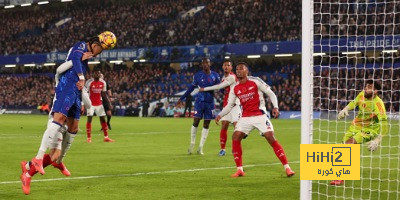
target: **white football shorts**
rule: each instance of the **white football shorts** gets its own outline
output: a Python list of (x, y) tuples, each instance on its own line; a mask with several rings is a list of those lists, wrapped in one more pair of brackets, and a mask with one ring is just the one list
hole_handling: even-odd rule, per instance
[(95, 112), (97, 116), (102, 117), (100, 116), (104, 116), (106, 115), (103, 105), (95, 106), (92, 105), (88, 110), (87, 108), (87, 116), (93, 116), (94, 114)]
[(240, 105), (238, 105), (236, 104), (228, 114), (221, 118), (221, 121), (229, 121), (230, 123), (234, 123), (238, 121), (241, 116), (241, 110)]
[(247, 135), (254, 129), (258, 129), (259, 132), (262, 137), (266, 132), (273, 132), (274, 130), (272, 123), (270, 121), (265, 114), (263, 115), (247, 117), (242, 117), (239, 119), (235, 128), (235, 131), (239, 131), (244, 133)]

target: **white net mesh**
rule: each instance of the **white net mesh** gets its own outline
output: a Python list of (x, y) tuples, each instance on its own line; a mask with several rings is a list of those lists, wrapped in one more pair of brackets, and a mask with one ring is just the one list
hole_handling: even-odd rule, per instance
[(342, 143), (344, 134), (351, 124), (356, 111), (351, 113), (345, 120), (337, 120), (337, 113), (341, 110), (362, 91), (367, 80), (371, 79), (382, 85), (379, 96), (383, 100), (388, 117), (389, 131), (383, 138), (380, 146), (376, 152), (369, 152), (366, 144), (361, 144), (361, 181), (345, 181), (344, 185), (338, 186), (331, 186), (329, 181), (313, 181), (312, 188), (312, 199), (400, 199), (400, 142), (399, 121), (400, 59), (399, 55), (400, 35), (400, 1), (385, 0), (314, 0), (314, 96), (313, 100), (314, 106), (314, 112), (320, 112), (320, 118), (314, 120), (313, 137), (313, 143), (317, 144), (336, 143)]

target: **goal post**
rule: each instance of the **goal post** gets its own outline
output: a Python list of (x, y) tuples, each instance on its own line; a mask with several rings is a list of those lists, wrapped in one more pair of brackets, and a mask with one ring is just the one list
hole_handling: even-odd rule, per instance
[[(312, 144), (312, 129), (313, 124), (312, 120), (313, 112), (313, 95), (312, 91), (313, 87), (313, 26), (313, 0), (302, 0), (302, 59), (301, 63), (302, 71), (302, 77), (301, 84), (302, 82), (301, 92), (302, 90), (301, 99), (302, 99), (301, 106), (301, 144)], [(312, 181), (308, 180), (300, 180), (300, 200), (308, 200), (312, 198)]]

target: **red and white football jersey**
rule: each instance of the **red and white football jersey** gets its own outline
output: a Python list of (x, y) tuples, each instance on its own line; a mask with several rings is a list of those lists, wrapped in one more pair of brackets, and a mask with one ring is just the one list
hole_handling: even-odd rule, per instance
[[(242, 117), (246, 117), (262, 115), (266, 113), (265, 100), (263, 96), (264, 92), (266, 94), (270, 91), (270, 87), (263, 81), (257, 77), (248, 76), (248, 80), (244, 83), (238, 83), (234, 88), (233, 92), (235, 96), (239, 99), (242, 107)], [(274, 106), (278, 107), (277, 106), (276, 97), (273, 102)]]
[[(225, 75), (222, 79), (221, 83), (226, 82), (230, 83), (229, 84), (229, 86), (225, 87), (224, 90), (223, 107), (225, 107), (227, 105), (229, 97), (230, 92), (231, 88), (232, 90), (236, 84), (238, 80), (235, 74), (231, 72), (226, 78)], [(236, 103), (239, 104), (239, 102)]]
[(106, 92), (106, 82), (102, 79), (97, 80), (97, 81), (92, 78), (93, 79), (89, 79), (86, 83), (86, 87), (89, 92), (89, 96), (93, 106), (97, 106), (102, 105), (102, 101), (101, 92)]

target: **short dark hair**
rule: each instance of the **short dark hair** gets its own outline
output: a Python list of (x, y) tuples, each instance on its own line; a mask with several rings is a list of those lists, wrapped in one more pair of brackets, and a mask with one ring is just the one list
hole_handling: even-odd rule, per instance
[(249, 69), (249, 67), (247, 63), (245, 62), (238, 62), (236, 66), (240, 65), (244, 65), (248, 68), (246, 69)]
[(368, 81), (367, 79), (366, 84), (370, 84), (373, 85), (374, 89), (379, 90), (377, 91), (381, 90), (381, 86), (379, 82), (377, 81), (375, 81), (371, 79), (369, 80)]
[(204, 62), (202, 61), (207, 61), (211, 62), (210, 58), (206, 57), (204, 57), (204, 59), (203, 57), (201, 61)]
[(93, 36), (95, 37), (92, 37), (86, 40), (88, 41), (85, 41), (89, 43), (89, 44), (98, 43), (100, 46), (100, 40), (98, 36)]
[(229, 59), (225, 59), (223, 62), (223, 63), (228, 62), (230, 62), (232, 64), (234, 63)]

